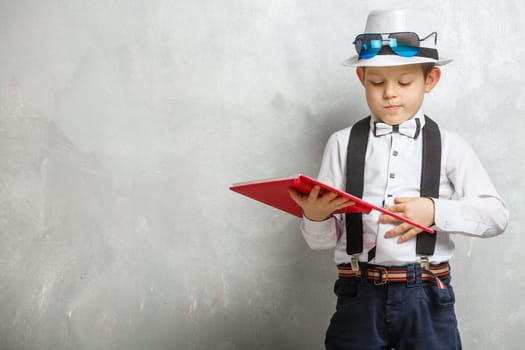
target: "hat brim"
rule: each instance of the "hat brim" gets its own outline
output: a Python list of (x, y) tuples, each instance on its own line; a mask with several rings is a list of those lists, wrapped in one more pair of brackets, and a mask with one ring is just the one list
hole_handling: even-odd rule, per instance
[(415, 56), (411, 57), (404, 57), (396, 55), (378, 55), (373, 57), (369, 59), (359, 59), (359, 56), (356, 55), (349, 58), (343, 62), (343, 66), (356, 67), (364, 67), (368, 66), (373, 67), (406, 65), (410, 64), (433, 63), (438, 66), (442, 66), (450, 63), (452, 59), (445, 58), (441, 58), (437, 60), (431, 58)]

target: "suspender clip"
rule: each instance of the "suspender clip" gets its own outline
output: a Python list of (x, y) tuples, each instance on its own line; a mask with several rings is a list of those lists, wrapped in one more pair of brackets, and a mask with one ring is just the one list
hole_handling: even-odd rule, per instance
[(356, 272), (359, 271), (359, 255), (355, 255), (351, 257), (351, 265), (352, 271)]
[(427, 256), (423, 256), (420, 258), (420, 262), (422, 270), (429, 270), (430, 264), (429, 265), (429, 260)]

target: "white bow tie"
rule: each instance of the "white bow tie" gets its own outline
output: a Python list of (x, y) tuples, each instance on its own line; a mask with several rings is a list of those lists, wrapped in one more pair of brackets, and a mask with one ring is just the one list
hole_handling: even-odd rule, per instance
[(397, 132), (412, 138), (416, 139), (420, 133), (421, 127), (419, 118), (412, 118), (398, 125), (390, 125), (380, 122), (374, 122), (374, 127), (373, 132), (376, 137), (382, 136)]

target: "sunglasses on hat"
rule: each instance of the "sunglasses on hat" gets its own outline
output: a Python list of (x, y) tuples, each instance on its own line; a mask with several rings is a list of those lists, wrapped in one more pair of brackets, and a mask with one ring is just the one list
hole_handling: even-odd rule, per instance
[[(437, 50), (428, 48), (420, 47), (420, 42), (434, 36), (434, 43), (437, 44), (437, 32), (433, 32), (421, 40), (415, 32), (398, 32), (396, 33), (367, 33), (357, 35), (354, 41), (355, 48), (360, 58), (368, 59), (382, 53), (382, 49), (385, 54), (391, 54), (392, 52), (398, 56), (407, 57), (419, 56), (433, 58), (437, 60), (438, 58)], [(383, 47), (386, 43), (392, 51), (384, 50)]]

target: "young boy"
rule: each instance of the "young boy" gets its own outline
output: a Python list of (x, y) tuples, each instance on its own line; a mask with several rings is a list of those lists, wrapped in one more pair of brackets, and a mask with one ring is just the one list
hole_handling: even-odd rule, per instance
[(359, 34), (354, 42), (358, 55), (346, 61), (346, 65), (356, 67), (356, 73), (365, 90), (371, 117), (335, 133), (328, 140), (318, 178), (322, 182), (359, 196), (366, 200), (436, 230), (432, 235), (391, 217), (372, 212), (368, 215), (333, 213), (353, 203), (333, 193), (320, 195), (316, 186), (308, 196), (290, 189), (290, 195), (302, 207), (304, 215), (300, 229), (311, 249), (335, 249), (335, 260), (340, 275), (333, 288), (337, 296), (337, 306), (327, 331), (325, 343), (327, 349), (462, 349), (454, 309), (455, 301), (448, 262), (453, 257), (454, 245), (451, 239), (456, 234), (483, 237), (493, 236), (503, 232), (508, 223), (508, 212), (477, 156), (466, 142), (456, 134), (439, 128), (422, 110), (424, 95), (432, 90), (440, 80), (441, 72), (438, 67), (452, 61), (439, 57), (437, 46), (437, 33), (433, 32), (421, 12), (408, 10), (374, 11), (369, 14), (364, 34)]

